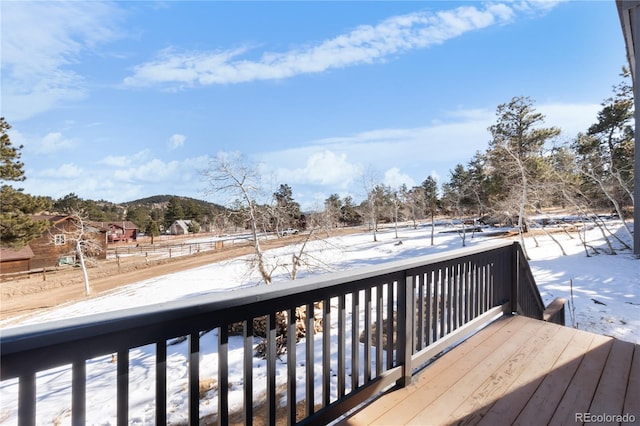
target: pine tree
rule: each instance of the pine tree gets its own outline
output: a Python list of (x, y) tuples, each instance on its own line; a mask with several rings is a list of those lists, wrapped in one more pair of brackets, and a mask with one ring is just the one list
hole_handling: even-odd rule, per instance
[(177, 197), (171, 197), (169, 201), (164, 215), (165, 221), (165, 227), (168, 228), (177, 220), (182, 220), (186, 219), (181, 200)]
[(525, 243), (522, 234), (527, 231), (527, 209), (538, 201), (534, 197), (536, 192), (534, 187), (541, 182), (546, 171), (546, 164), (543, 160), (543, 154), (545, 143), (560, 134), (560, 129), (553, 127), (542, 127), (544, 123), (544, 116), (536, 111), (533, 106), (533, 100), (527, 97), (515, 97), (509, 103), (499, 105), (496, 112), (497, 122), (488, 129), (492, 135), (487, 156), (493, 181), (502, 184), (497, 188), (499, 196), (496, 204), (501, 206), (504, 211), (516, 213), (518, 221), (518, 229), (523, 248)]
[(33, 220), (31, 215), (49, 208), (50, 202), (46, 197), (34, 197), (24, 193), (22, 189), (15, 189), (5, 182), (20, 182), (25, 180), (24, 165), (20, 160), (22, 146), (13, 147), (7, 132), (11, 127), (2, 116), (0, 122), (0, 242), (1, 246), (19, 249), (26, 246), (28, 242), (40, 236), (47, 228), (49, 222)]
[(160, 231), (157, 222), (152, 220), (153, 221), (149, 221), (145, 229), (145, 234), (151, 237), (151, 244), (155, 243), (153, 242), (155, 237), (160, 235)]
[(614, 87), (614, 95), (604, 101), (597, 117), (597, 122), (590, 126), (586, 134), (579, 134), (574, 143), (573, 147), (577, 154), (579, 169), (585, 179), (581, 188), (595, 199), (600, 199), (611, 204), (623, 222), (627, 231), (631, 236), (632, 232), (625, 218), (625, 208), (634, 204), (634, 139), (633, 121), (634, 113), (633, 91), (629, 82), (630, 74), (628, 69), (623, 69), (622, 75), (623, 81), (618, 85)]

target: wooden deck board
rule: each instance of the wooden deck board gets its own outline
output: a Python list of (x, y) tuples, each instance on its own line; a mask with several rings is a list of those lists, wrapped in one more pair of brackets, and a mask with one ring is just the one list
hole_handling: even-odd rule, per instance
[[(453, 421), (448, 415), (457, 408), (467, 416), (470, 412), (466, 410), (475, 406), (474, 399), (479, 399), (479, 405), (487, 397), (486, 393), (497, 392), (498, 387), (503, 387), (505, 378), (509, 374), (504, 371), (512, 363), (517, 363), (526, 355), (524, 351), (531, 352), (535, 350), (532, 342), (542, 345), (542, 341), (536, 338), (540, 328), (534, 323), (526, 321), (518, 333), (499, 347), (493, 348), (491, 354), (483, 359), (480, 368), (475, 368), (458, 381), (431, 404), (424, 404), (422, 411), (407, 423), (411, 425), (423, 425), (433, 421), (439, 424), (447, 424)], [(448, 377), (444, 376), (443, 386), (447, 386)], [(461, 359), (459, 363), (464, 364), (467, 360)]]
[[(480, 414), (479, 424), (485, 426), (493, 426), (497, 424), (510, 424), (514, 423), (519, 413), (514, 407), (525, 407), (528, 402), (543, 382), (545, 377), (556, 363), (558, 363), (568, 344), (575, 343), (576, 331), (577, 330), (565, 327), (559, 327), (558, 333), (554, 336), (555, 340), (564, 343), (553, 345), (549, 344), (544, 354), (537, 354), (530, 366), (520, 375), (516, 381), (511, 384), (502, 397), (487, 410)], [(591, 340), (584, 346), (587, 347)]]
[(562, 328), (558, 327), (540, 327), (536, 330), (536, 334), (522, 345), (483, 382), (457, 409), (451, 412), (446, 422), (460, 424), (476, 424), (508, 390), (515, 383), (520, 383), (522, 375), (534, 368), (531, 364), (536, 360), (538, 348), (547, 345)]
[(603, 370), (610, 351), (613, 345), (613, 339), (605, 336), (596, 335), (589, 350), (585, 354), (576, 372), (563, 396), (550, 421), (553, 424), (564, 424), (575, 423), (576, 413), (587, 413), (594, 395)]
[(623, 409), (623, 413), (627, 413), (634, 416), (636, 419), (640, 419), (640, 345), (634, 345), (634, 351), (625, 400)]
[(592, 402), (588, 412), (595, 413), (622, 414), (624, 401), (627, 388), (627, 381), (626, 379), (629, 375), (633, 354), (634, 345), (628, 342), (618, 340), (614, 340), (610, 355), (603, 370), (602, 375)]
[[(418, 391), (429, 382), (431, 378), (442, 374), (446, 374), (458, 358), (446, 356), (440, 359), (428, 367), (429, 374), (420, 374), (414, 377), (412, 384), (404, 388), (388, 393), (385, 397), (380, 399), (374, 404), (368, 405), (365, 410), (361, 410), (350, 417), (349, 422), (343, 424), (369, 424), (374, 420), (378, 418), (406, 399), (412, 394)], [(467, 357), (479, 348), (483, 346), (485, 342), (492, 335), (488, 333), (480, 333), (472, 336), (458, 347), (459, 352), (457, 356), (462, 357)], [(494, 324), (494, 328), (496, 332), (507, 325), (508, 321), (501, 321)]]
[[(546, 370), (541, 370), (538, 379), (542, 381), (529, 400), (523, 401), (521, 412), (515, 420), (514, 424), (524, 426), (537, 423), (547, 424), (553, 414), (553, 410), (549, 410), (550, 405), (555, 409), (566, 390), (581, 362), (583, 354), (591, 347), (594, 335), (587, 333), (575, 332), (573, 336), (558, 358), (555, 363), (548, 365)], [(511, 414), (515, 414), (513, 408)]]
[(523, 342), (530, 336), (531, 328), (520, 329), (517, 324), (513, 323), (501, 329), (501, 334), (492, 329), (483, 330), (487, 333), (492, 332), (491, 336), (480, 346), (470, 354), (464, 357), (455, 349), (446, 355), (456, 360), (449, 369), (436, 375), (427, 369), (424, 373), (425, 379), (419, 390), (402, 401), (383, 415), (372, 420), (370, 424), (407, 424), (422, 411), (422, 408), (436, 400), (450, 389), (452, 383), (458, 382), (473, 371), (491, 355), (493, 348), (505, 345), (511, 338)]
[(587, 412), (613, 414), (633, 414), (639, 420), (640, 370), (640, 346), (607, 337), (522, 317), (502, 317), (443, 356), (417, 375), (410, 386), (390, 392), (371, 403), (352, 416), (340, 421), (339, 425), (403, 425), (480, 424), (484, 425), (505, 424), (574, 424), (576, 413)]

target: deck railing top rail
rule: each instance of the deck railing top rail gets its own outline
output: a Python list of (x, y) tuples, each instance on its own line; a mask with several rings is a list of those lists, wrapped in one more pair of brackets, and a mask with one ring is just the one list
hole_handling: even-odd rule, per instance
[(34, 350), (52, 345), (65, 343), (106, 334), (116, 333), (160, 323), (164, 324), (193, 317), (195, 313), (208, 315), (241, 307), (245, 310), (257, 303), (270, 302), (275, 309), (283, 309), (288, 305), (287, 298), (302, 293), (310, 294), (315, 299), (337, 295), (339, 291), (333, 289), (347, 283), (365, 282), (369, 278), (390, 275), (399, 272), (418, 268), (425, 265), (442, 263), (500, 248), (511, 247), (515, 243), (508, 241), (500, 241), (408, 259), (388, 262), (383, 264), (300, 279), (294, 282), (288, 281), (216, 293), (156, 304), (37, 324), (8, 328), (0, 330), (3, 357), (27, 350)]

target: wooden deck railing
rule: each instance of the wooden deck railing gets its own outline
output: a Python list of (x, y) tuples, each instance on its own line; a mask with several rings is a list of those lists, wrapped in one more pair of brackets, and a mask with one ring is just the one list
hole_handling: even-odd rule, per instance
[[(0, 381), (18, 378), (19, 425), (30, 425), (36, 422), (37, 373), (47, 369), (69, 364), (72, 371), (71, 412), (73, 424), (85, 424), (86, 418), (87, 360), (107, 354), (117, 353), (117, 424), (127, 424), (129, 415), (129, 354), (135, 348), (152, 343), (155, 347), (155, 424), (165, 424), (167, 419), (167, 342), (179, 336), (188, 337), (188, 422), (193, 425), (199, 425), (200, 333), (205, 330), (216, 330), (218, 347), (217, 424), (229, 424), (229, 325), (243, 323), (243, 405), (242, 414), (245, 424), (252, 424), (255, 406), (265, 403), (267, 423), (275, 425), (281, 389), (285, 389), (287, 407), (284, 421), (290, 424), (325, 424), (389, 387), (409, 384), (415, 371), (440, 352), (498, 315), (516, 313), (543, 319), (544, 307), (527, 263), (518, 244), (504, 242), (490, 246), (465, 249), (311, 278), (172, 302), (44, 324), (4, 330), (0, 339)], [(308, 312), (320, 310), (324, 331), (314, 339), (314, 315), (306, 314), (307, 336), (304, 340), (304, 359), (296, 359), (295, 339), (288, 339), (286, 355), (277, 355), (277, 312), (287, 312), (287, 335), (294, 336), (296, 328), (295, 311), (300, 306)], [(254, 346), (253, 319), (266, 315), (266, 383), (254, 382)], [(287, 362), (287, 377), (276, 377), (276, 362)], [(296, 376), (305, 378), (304, 394), (299, 396)], [(321, 389), (315, 389), (316, 369), (322, 370)], [(320, 352), (320, 366), (314, 362)]]

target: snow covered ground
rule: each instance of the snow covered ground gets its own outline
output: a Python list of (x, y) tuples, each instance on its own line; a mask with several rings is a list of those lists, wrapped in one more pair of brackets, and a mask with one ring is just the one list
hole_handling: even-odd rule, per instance
[[(629, 250), (619, 250), (617, 255), (604, 254), (606, 246), (598, 229), (585, 232), (586, 239), (603, 253), (587, 257), (579, 236), (562, 232), (553, 234), (567, 254), (562, 256), (560, 246), (545, 235), (537, 237), (538, 247), (531, 238), (526, 241), (531, 267), (546, 305), (557, 297), (565, 297), (570, 303), (566, 312), (567, 325), (640, 344), (640, 260), (635, 259)], [(6, 320), (0, 323), (3, 328), (82, 316), (95, 313), (157, 303), (214, 292), (224, 292), (259, 283), (256, 275), (247, 274), (247, 258), (240, 258), (144, 281), (112, 291), (100, 297), (43, 311), (38, 314)], [(389, 229), (379, 233), (377, 242), (373, 242), (371, 234), (356, 234), (312, 243), (308, 250), (316, 267), (303, 271), (300, 276), (345, 270), (462, 247), (461, 238), (444, 226), (436, 227), (435, 246), (429, 245), (430, 226), (423, 225), (415, 229), (408, 227), (399, 228), (397, 240), (394, 229)], [(87, 361), (87, 391), (88, 423), (98, 425), (115, 424), (115, 399), (116, 365), (110, 355)], [(130, 350), (130, 424), (153, 424), (154, 400), (155, 356), (153, 346)], [(71, 375), (68, 367), (61, 367), (38, 374), (37, 424), (70, 424), (71, 387)], [(186, 421), (187, 350), (186, 343), (169, 346), (167, 359), (168, 413), (170, 422)], [(15, 380), (0, 383), (0, 425), (17, 424), (17, 386)], [(209, 333), (201, 338), (201, 379), (217, 376), (216, 333)], [(243, 350), (241, 339), (230, 337), (230, 383), (241, 383)], [(296, 246), (272, 250), (268, 253), (272, 261), (285, 266)], [(467, 246), (482, 244), (492, 239), (486, 231), (465, 237)], [(232, 387), (229, 395), (231, 408), (242, 405), (241, 386)], [(254, 381), (264, 382), (264, 361), (254, 358)], [(608, 222), (609, 228), (630, 245), (630, 238), (619, 222)], [(201, 400), (201, 414), (215, 413), (215, 399), (205, 399)], [(278, 382), (286, 382), (287, 371), (285, 362), (278, 362)], [(275, 280), (287, 280), (287, 268), (280, 268)], [(300, 359), (304, 359), (304, 342), (299, 342)], [(302, 387), (298, 394), (304, 395)]]

